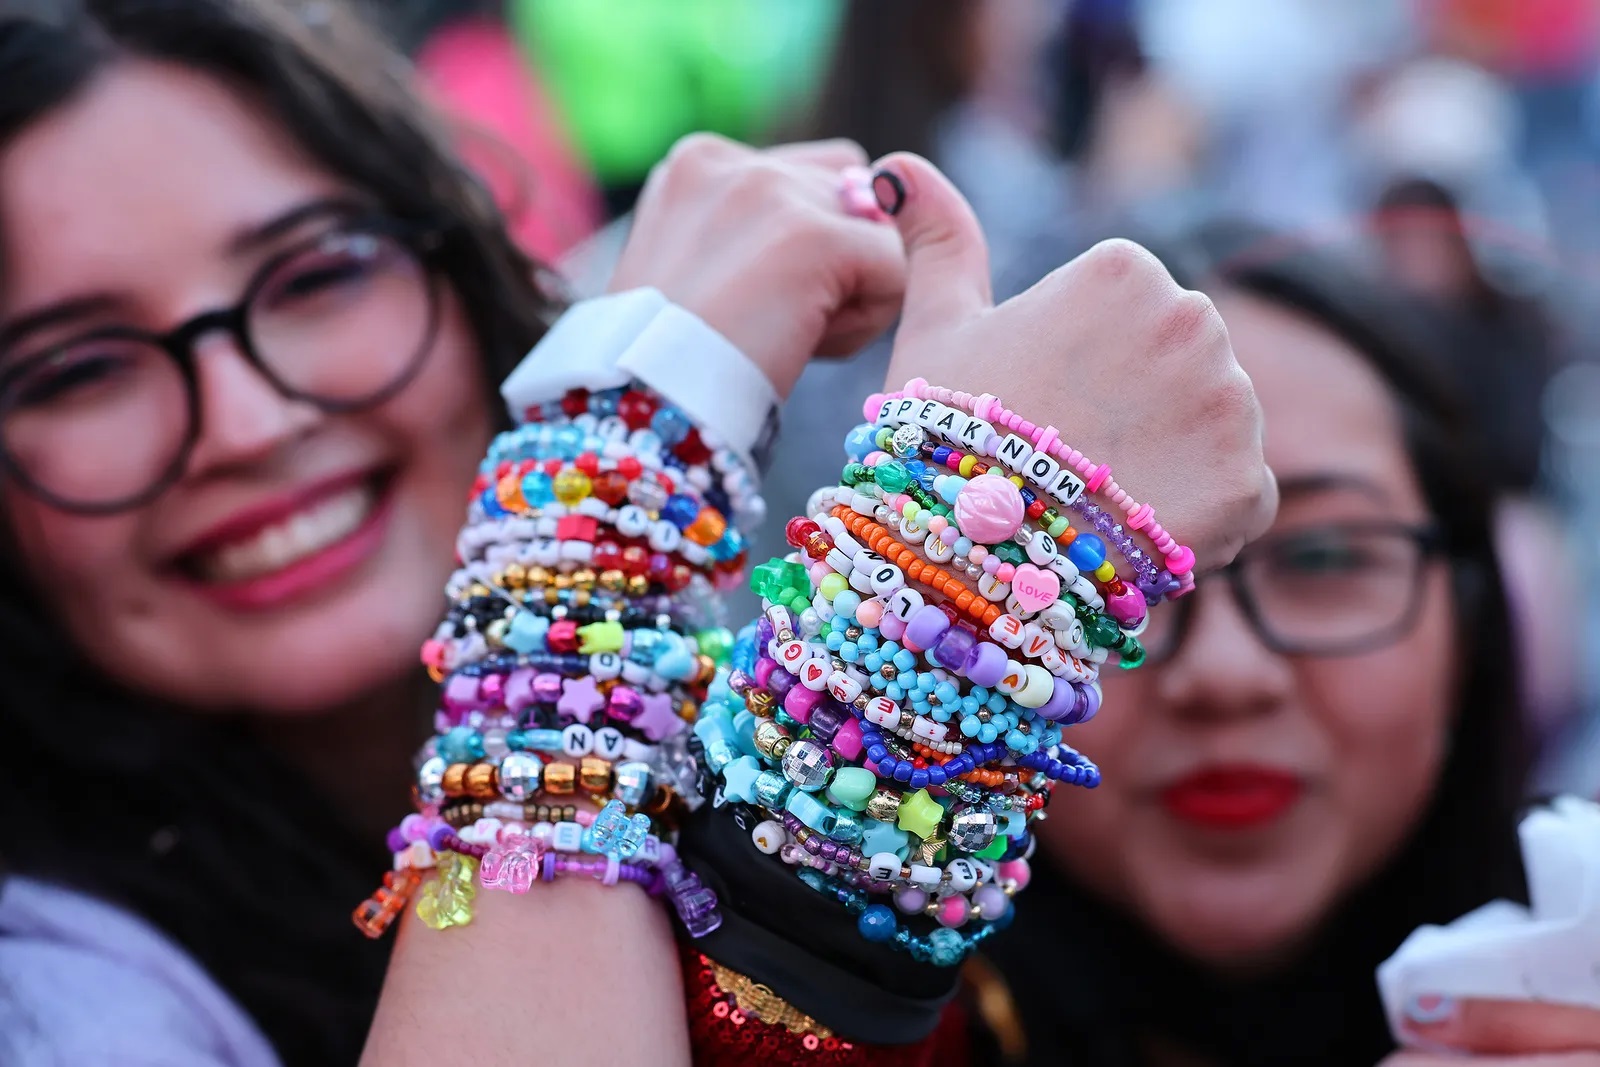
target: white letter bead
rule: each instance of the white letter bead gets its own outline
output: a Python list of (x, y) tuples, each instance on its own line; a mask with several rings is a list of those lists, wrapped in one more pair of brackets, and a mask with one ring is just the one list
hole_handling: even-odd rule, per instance
[(960, 430), (964, 420), (964, 413), (960, 412), (955, 409), (945, 408), (940, 416), (930, 428), (931, 432), (940, 438), (948, 442), (952, 442), (958, 439)]
[(926, 604), (920, 593), (914, 589), (905, 587), (897, 591), (888, 599), (885, 610), (887, 614), (902, 621), (907, 621)]
[(1038, 656), (1039, 664), (1053, 675), (1060, 676), (1064, 675), (1068, 669), (1068, 663), (1064, 653), (1053, 644)]
[(826, 690), (831, 669), (828, 661), (821, 657), (810, 657), (800, 667), (798, 675), (802, 684), (808, 689), (819, 692)]
[(1046, 487), (1049, 495), (1063, 505), (1070, 505), (1078, 500), (1086, 489), (1086, 483), (1070, 469), (1062, 469)]
[(782, 666), (792, 674), (799, 674), (803, 665), (812, 659), (808, 643), (795, 639), (780, 644), (775, 657)]
[(787, 841), (787, 836), (782, 824), (774, 820), (765, 820), (757, 825), (752, 832), (752, 841), (763, 854), (776, 854)]
[(651, 520), (648, 514), (642, 508), (630, 504), (619, 509), (617, 514), (616, 527), (619, 532), (628, 537), (641, 537), (646, 535), (650, 528)]
[(964, 450), (973, 451), (982, 448), (989, 436), (995, 433), (992, 424), (979, 418), (968, 416), (962, 423), (958, 439)]
[(1075, 564), (1063, 554), (1058, 554), (1045, 565), (1062, 579), (1063, 584), (1068, 585), (1078, 579), (1081, 573)]
[(989, 628), (990, 636), (998, 643), (1007, 648), (1017, 648), (1023, 643), (1024, 625), (1017, 616), (1010, 614), (1003, 614), (996, 618)]
[(964, 892), (976, 886), (978, 881), (978, 873), (974, 863), (961, 857), (947, 864), (945, 868), (950, 888), (959, 893)]
[(924, 428), (930, 428), (946, 410), (943, 405), (936, 401), (925, 401), (916, 409), (913, 422)]
[(924, 542), (924, 551), (929, 560), (936, 563), (948, 562), (954, 555), (954, 547), (944, 543), (938, 535), (930, 533)]
[(849, 505), (852, 511), (869, 518), (873, 517), (879, 502), (876, 498), (860, 492), (856, 492), (851, 495)]
[(553, 832), (551, 838), (551, 846), (558, 851), (567, 852), (577, 852), (581, 848), (583, 828), (578, 822), (561, 821), (554, 824)]
[(942, 873), (938, 868), (919, 864), (910, 864), (910, 880), (913, 885), (926, 890), (931, 890), (937, 887), (942, 879)]
[(602, 758), (614, 761), (620, 760), (625, 749), (626, 739), (617, 729), (608, 726), (594, 732), (594, 752)]
[(1056, 542), (1054, 538), (1042, 532), (1036, 532), (1026, 545), (1026, 553), (1031, 562), (1040, 566), (1048, 566), (1051, 560), (1059, 554)]
[(882, 423), (889, 418), (895, 406), (896, 401), (892, 399), (885, 399), (880, 406), (876, 422)]
[(1009, 595), (1011, 588), (1010, 583), (1000, 581), (995, 575), (984, 572), (977, 581), (977, 588), (980, 594), (990, 601), (997, 603), (1004, 602)]
[(993, 865), (983, 860), (970, 860), (976, 870), (979, 884), (988, 884), (995, 880), (995, 871)]
[(841, 703), (849, 704), (862, 694), (863, 688), (862, 682), (851, 674), (844, 671), (835, 670), (830, 673), (827, 680), (827, 691), (833, 698)]
[(1053, 647), (1053, 640), (1043, 627), (1036, 622), (1030, 622), (1024, 626), (1021, 649), (1024, 655), (1030, 658), (1037, 658), (1047, 649)]
[(879, 596), (890, 596), (905, 586), (905, 577), (900, 568), (892, 564), (885, 563), (873, 572), (871, 578), (871, 586), (875, 594)]
[(669, 521), (662, 520), (652, 523), (649, 534), (649, 543), (652, 549), (659, 552), (670, 553), (677, 549), (682, 540), (682, 532)]
[(1026, 477), (1036, 485), (1048, 492), (1053, 480), (1060, 469), (1060, 464), (1047, 452), (1036, 451), (1029, 460), (1024, 471)]
[(917, 716), (913, 722), (912, 731), (913, 735), (921, 739), (937, 743), (945, 741), (949, 734), (947, 726), (932, 719), (924, 716)]
[(1015, 433), (1005, 436), (998, 449), (996, 458), (1008, 469), (1016, 473), (1021, 473), (1033, 451), (1030, 443)]
[(922, 401), (908, 397), (900, 400), (895, 406), (890, 417), (891, 421), (898, 425), (910, 421), (915, 411)]
[(901, 868), (901, 862), (895, 853), (886, 851), (874, 854), (870, 859), (867, 872), (870, 878), (880, 881), (889, 881), (898, 878)]
[(1009, 660), (1002, 678), (996, 685), (996, 690), (1005, 695), (1010, 696), (1018, 692), (1027, 685), (1028, 679), (1024, 666), (1014, 660)]
[(837, 545), (827, 553), (824, 560), (832, 569), (841, 574), (849, 574), (853, 568), (851, 556), (847, 554)]
[(573, 724), (566, 727), (562, 733), (562, 744), (563, 752), (567, 755), (577, 757), (588, 755), (593, 752), (594, 742), (593, 733), (588, 726), (580, 724)]
[(888, 561), (878, 553), (868, 550), (864, 550), (855, 554), (852, 560), (852, 570), (870, 574), (874, 570)]
[(590, 673), (599, 681), (609, 681), (620, 677), (622, 669), (622, 658), (615, 652), (604, 652), (591, 655), (589, 662)]
[(849, 576), (849, 584), (851, 588), (866, 597), (870, 597), (873, 593), (871, 574), (863, 570), (853, 570)]
[(877, 725), (892, 727), (898, 725), (901, 714), (901, 709), (894, 701), (886, 697), (878, 696), (868, 701), (863, 715), (871, 722)]

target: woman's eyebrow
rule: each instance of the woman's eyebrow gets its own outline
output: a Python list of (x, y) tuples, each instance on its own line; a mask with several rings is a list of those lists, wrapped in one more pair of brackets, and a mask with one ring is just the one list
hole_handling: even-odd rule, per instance
[(262, 222), (250, 224), (236, 232), (228, 243), (226, 251), (235, 256), (255, 251), (295, 231), (308, 222), (330, 217), (347, 216), (371, 209), (372, 205), (349, 195), (320, 197), (300, 203)]
[(1379, 482), (1357, 474), (1342, 472), (1321, 472), (1282, 478), (1278, 482), (1280, 498), (1284, 501), (1335, 491), (1351, 491), (1367, 497), (1381, 504), (1388, 505), (1393, 502), (1389, 491)]
[[(333, 217), (347, 216), (371, 209), (371, 205), (351, 196), (322, 196), (299, 203), (261, 222), (249, 224), (232, 235), (225, 248), (230, 256), (240, 256), (266, 247), (310, 222)], [(61, 326), (115, 310), (121, 302), (113, 293), (99, 292), (70, 297), (29, 311), (0, 326), (0, 350), (14, 346), (31, 334), (48, 328)]]

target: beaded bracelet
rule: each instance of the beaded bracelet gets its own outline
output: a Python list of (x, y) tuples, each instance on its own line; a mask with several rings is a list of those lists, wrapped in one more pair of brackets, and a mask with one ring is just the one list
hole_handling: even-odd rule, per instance
[[(988, 394), (977, 395), (930, 386), (924, 379), (914, 378), (900, 391), (869, 399), (865, 407), (868, 418), (911, 415), (914, 425), (950, 429), (941, 422), (961, 411), (971, 415), (958, 432), (958, 440), (965, 446), (1003, 460), (1009, 468), (1021, 469), (1038, 455), (1039, 481), (1058, 483), (1073, 470), (1083, 477), (1083, 492), (1102, 493), (1126, 513), (1128, 528), (1145, 533), (1166, 560), (1168, 570), (1181, 581), (1177, 596), (1193, 588), (1194, 553), (1178, 543), (1157, 523), (1152, 506), (1137, 503), (1112, 479), (1109, 465), (1095, 465), (1080, 452), (1066, 446), (1053, 426), (1037, 426), (1004, 407), (998, 399)], [(906, 398), (925, 401), (908, 410), (896, 403), (891, 411), (884, 411), (884, 404)], [(996, 431), (995, 424), (1011, 432), (1008, 439)], [(1047, 473), (1052, 464), (1056, 473)]]

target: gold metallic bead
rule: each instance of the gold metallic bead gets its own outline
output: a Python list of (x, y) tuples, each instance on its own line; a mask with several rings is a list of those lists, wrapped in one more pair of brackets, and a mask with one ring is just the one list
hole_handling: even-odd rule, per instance
[(575, 789), (576, 768), (570, 763), (559, 762), (547, 764), (544, 770), (544, 788), (547, 793), (558, 795), (568, 795), (573, 793)]
[(638, 596), (648, 595), (649, 589), (649, 581), (644, 575), (633, 575), (628, 578), (626, 585), (626, 591), (629, 595)]
[(444, 772), (441, 787), (445, 795), (455, 797), (467, 795), (465, 780), (470, 765), (463, 763), (456, 763), (448, 766)]
[(776, 701), (774, 696), (770, 691), (763, 688), (753, 688), (745, 696), (746, 707), (756, 716), (762, 718), (770, 718), (773, 714)]
[(900, 796), (888, 788), (879, 787), (868, 800), (865, 810), (868, 816), (886, 822), (896, 822), (900, 803)]
[(609, 592), (621, 592), (626, 585), (626, 575), (619, 569), (609, 569), (598, 575), (598, 583), (601, 588)]
[(512, 563), (506, 566), (504, 576), (507, 586), (512, 589), (521, 589), (525, 587), (528, 579), (527, 567), (519, 563)]
[(704, 654), (697, 654), (696, 659), (698, 670), (696, 682), (703, 685), (708, 684), (714, 679), (717, 669), (715, 661), (709, 656)]
[(590, 756), (581, 758), (579, 769), (579, 777), (582, 788), (593, 795), (609, 791), (612, 784), (612, 767), (610, 762), (598, 757)]
[(559, 590), (567, 590), (573, 587), (573, 579), (571, 575), (567, 574), (557, 574), (553, 576), (552, 584)]
[(536, 566), (527, 570), (526, 579), (529, 586), (541, 586), (549, 584), (552, 575), (546, 567)]
[(498, 799), (498, 774), (496, 766), (486, 763), (477, 763), (470, 766), (465, 775), (465, 785), (468, 795), (476, 799)]
[(580, 568), (572, 573), (572, 578), (575, 588), (592, 587), (596, 580), (596, 573), (593, 569), (587, 568)]
[(489, 587), (480, 582), (474, 582), (468, 589), (466, 594), (470, 597), (487, 597), (493, 595)]
[(509, 632), (510, 623), (502, 618), (491, 622), (486, 629), (485, 636), (492, 647), (504, 647), (504, 641)]
[(588, 589), (579, 590), (574, 594), (573, 601), (576, 606), (580, 607), (587, 606), (590, 602), (592, 598), (592, 592)]
[(781, 759), (782, 755), (779, 751), (779, 745), (785, 753), (791, 740), (788, 730), (770, 718), (765, 718), (756, 724), (753, 737), (753, 743), (759, 753), (767, 759)]

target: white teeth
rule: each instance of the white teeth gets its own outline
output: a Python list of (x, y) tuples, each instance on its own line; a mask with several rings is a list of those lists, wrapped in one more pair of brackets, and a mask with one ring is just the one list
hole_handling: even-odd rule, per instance
[(348, 537), (366, 520), (376, 500), (370, 486), (362, 485), (323, 499), (302, 511), (260, 531), (248, 539), (220, 548), (200, 561), (199, 571), (206, 580), (218, 583), (244, 581), (279, 571)]

